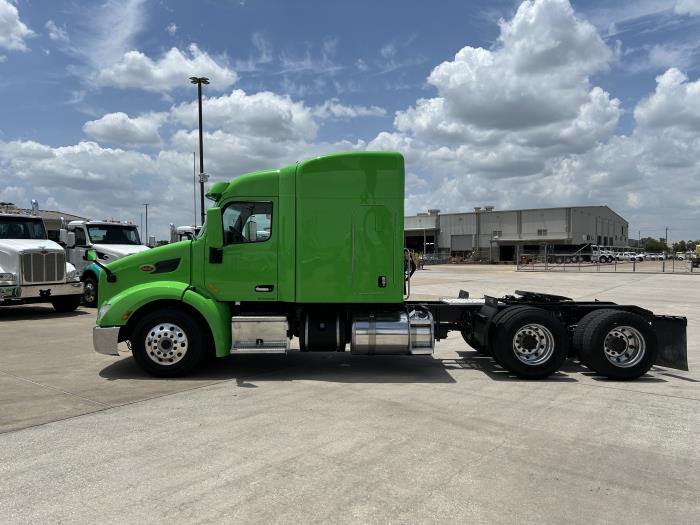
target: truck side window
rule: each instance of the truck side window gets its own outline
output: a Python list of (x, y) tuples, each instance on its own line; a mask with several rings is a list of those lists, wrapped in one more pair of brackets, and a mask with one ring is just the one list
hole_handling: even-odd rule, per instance
[(76, 228), (73, 230), (75, 234), (75, 240), (76, 246), (87, 246), (87, 243), (84, 229), (82, 228)]
[(224, 238), (224, 244), (240, 244), (254, 242), (263, 242), (267, 240), (271, 237), (272, 219), (272, 202), (235, 202), (228, 205), (224, 210), (222, 215)]

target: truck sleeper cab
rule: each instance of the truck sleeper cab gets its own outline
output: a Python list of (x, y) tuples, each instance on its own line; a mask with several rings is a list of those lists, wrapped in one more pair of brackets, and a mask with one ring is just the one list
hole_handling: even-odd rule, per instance
[(685, 319), (657, 316), (639, 307), (597, 302), (578, 303), (564, 297), (524, 292), (501, 298), (470, 299), (465, 292), (459, 297), (437, 301), (408, 301), (413, 267), (403, 249), (404, 162), (401, 154), (385, 152), (341, 153), (314, 158), (273, 171), (256, 172), (213, 184), (206, 196), (216, 204), (207, 211), (207, 223), (197, 238), (166, 245), (104, 265), (99, 284), (99, 309), (93, 337), (96, 352), (117, 356), (117, 342), (127, 340), (137, 364), (155, 376), (176, 376), (191, 373), (207, 354), (286, 353), (292, 337), (298, 337), (301, 351), (347, 351), (356, 354), (432, 355), (436, 341), (457, 330), (475, 350), (491, 355), (500, 366), (521, 377), (538, 379), (556, 372), (569, 355), (575, 356), (592, 369), (611, 378), (630, 379), (644, 375), (655, 362), (686, 369)]

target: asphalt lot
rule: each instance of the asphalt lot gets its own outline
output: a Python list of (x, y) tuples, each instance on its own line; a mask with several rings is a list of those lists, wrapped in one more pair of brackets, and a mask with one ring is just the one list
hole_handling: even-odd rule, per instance
[(59, 316), (46, 306), (0, 308), (0, 520), (4, 523), (53, 522), (196, 522), (513, 523), (697, 523), (700, 507), (700, 276), (678, 275), (514, 272), (511, 267), (433, 266), (415, 274), (412, 299), (454, 296), (461, 287), (476, 296), (509, 294), (516, 289), (543, 291), (583, 299), (597, 298), (639, 304), (660, 313), (687, 315), (690, 373), (658, 368), (636, 382), (616, 382), (597, 377), (573, 362), (547, 381), (529, 382), (513, 378), (466, 346), (457, 334), (439, 343), (434, 357), (353, 357), (343, 354), (291, 354), (286, 357), (233, 357), (217, 361), (192, 378), (159, 381), (142, 374), (130, 359), (95, 355), (90, 344), (94, 309)]

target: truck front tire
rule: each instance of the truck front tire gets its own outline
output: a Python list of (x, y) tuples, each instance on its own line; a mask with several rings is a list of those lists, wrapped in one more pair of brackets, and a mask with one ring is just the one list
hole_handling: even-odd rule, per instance
[(84, 284), (84, 288), (83, 299), (84, 304), (89, 307), (97, 307), (97, 281), (95, 277), (91, 275), (87, 275), (83, 280)]
[(491, 344), (491, 351), (497, 363), (517, 376), (526, 379), (544, 379), (558, 370), (564, 362), (568, 353), (568, 337), (564, 325), (550, 313), (542, 309), (531, 307), (511, 307), (504, 310), (494, 320)]
[(177, 377), (185, 375), (193, 371), (202, 361), (204, 354), (205, 337), (200, 327), (188, 314), (173, 308), (156, 311), (145, 315), (137, 324), (132, 332), (131, 345), (133, 356), (139, 366), (150, 374), (159, 377)]
[(68, 295), (66, 296), (58, 296), (51, 299), (51, 303), (56, 312), (62, 313), (66, 313), (74, 311), (80, 306), (81, 300), (81, 295)]

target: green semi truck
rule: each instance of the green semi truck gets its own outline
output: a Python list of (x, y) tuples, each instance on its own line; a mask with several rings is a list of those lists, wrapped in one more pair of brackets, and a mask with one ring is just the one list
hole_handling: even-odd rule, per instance
[(255, 172), (212, 185), (206, 195), (215, 205), (207, 210), (207, 223), (195, 239), (170, 244), (101, 265), (97, 322), (93, 337), (96, 352), (118, 356), (117, 343), (126, 341), (136, 362), (151, 375), (168, 377), (189, 374), (209, 355), (287, 353), (292, 338), (298, 337), (300, 352), (330, 351), (366, 355), (432, 355), (436, 342), (455, 330), (477, 351), (491, 356), (503, 368), (522, 378), (544, 378), (557, 371), (568, 357), (576, 358), (594, 371), (615, 379), (634, 379), (646, 373), (654, 363), (687, 370), (686, 318), (661, 316), (637, 306), (596, 301), (578, 302), (565, 297), (520, 291), (512, 295), (474, 299), (462, 291), (459, 296), (433, 301), (411, 301), (409, 296), (413, 268), (403, 238), (404, 160), (400, 154), (385, 152), (339, 153), (310, 159), (277, 170)]

